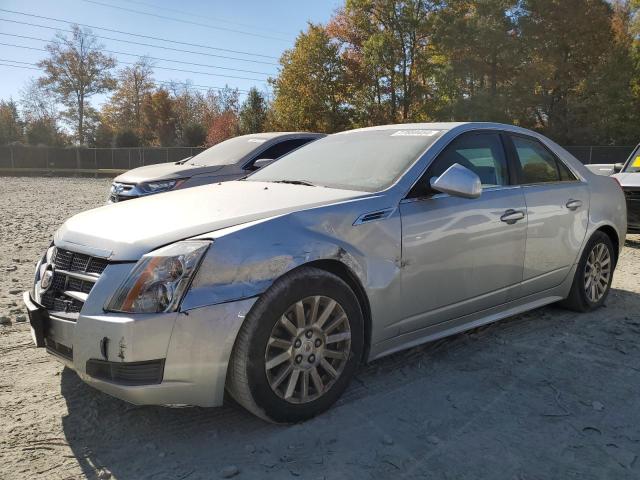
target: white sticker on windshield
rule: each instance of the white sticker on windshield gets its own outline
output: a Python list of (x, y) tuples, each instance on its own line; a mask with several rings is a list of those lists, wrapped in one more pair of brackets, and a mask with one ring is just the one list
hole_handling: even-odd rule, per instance
[(428, 137), (436, 135), (440, 131), (434, 130), (400, 130), (395, 132), (390, 136), (421, 136)]
[(263, 143), (267, 140), (266, 139), (252, 138), (247, 141), (250, 143)]

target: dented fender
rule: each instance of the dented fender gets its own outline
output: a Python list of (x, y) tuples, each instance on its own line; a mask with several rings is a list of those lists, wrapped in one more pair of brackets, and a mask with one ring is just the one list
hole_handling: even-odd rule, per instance
[[(391, 324), (396, 313), (387, 311), (389, 305), (398, 298), (388, 298), (399, 294), (399, 276), (401, 265), (401, 230), (399, 213), (396, 208), (387, 218), (369, 223), (353, 225), (360, 215), (369, 211), (388, 206), (375, 197), (358, 201), (350, 201), (292, 213), (229, 228), (197, 237), (213, 239), (213, 243), (207, 252), (182, 303), (181, 310), (186, 311), (203, 306), (229, 302), (258, 296), (264, 292), (279, 278), (294, 269), (318, 260), (330, 260), (340, 262), (349, 269), (360, 282), (368, 298), (372, 316), (383, 318), (382, 324)], [(385, 337), (391, 332), (383, 332)]]

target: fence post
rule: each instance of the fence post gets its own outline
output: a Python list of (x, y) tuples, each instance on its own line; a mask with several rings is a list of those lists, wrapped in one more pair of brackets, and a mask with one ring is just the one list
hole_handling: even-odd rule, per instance
[(15, 168), (14, 157), (14, 150), (13, 146), (10, 146), (10, 154), (11, 168), (13, 169)]
[(131, 167), (131, 150), (129, 147), (128, 152), (128, 168), (130, 171)]
[(146, 148), (144, 147), (141, 148), (142, 152), (142, 166), (146, 165), (145, 164), (145, 154)]
[(594, 146), (590, 146), (589, 155), (589, 159), (588, 164), (592, 164), (593, 147)]
[(165, 163), (168, 163), (169, 161), (169, 148), (167, 147), (165, 151), (166, 151), (166, 159)]

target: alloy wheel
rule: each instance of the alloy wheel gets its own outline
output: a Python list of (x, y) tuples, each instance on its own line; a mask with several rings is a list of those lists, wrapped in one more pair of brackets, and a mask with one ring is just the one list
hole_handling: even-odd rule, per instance
[(265, 356), (265, 369), (268, 382), (272, 390), (281, 398), (288, 402), (298, 404), (310, 402), (317, 399), (330, 389), (340, 376), (348, 360), (351, 347), (351, 333), (349, 320), (342, 306), (336, 301), (326, 296), (310, 296), (291, 305), (274, 325), (266, 347)]
[(611, 275), (611, 257), (608, 247), (603, 243), (597, 243), (590, 252), (585, 266), (584, 277), (584, 287), (586, 295), (590, 302), (597, 303), (606, 293)]

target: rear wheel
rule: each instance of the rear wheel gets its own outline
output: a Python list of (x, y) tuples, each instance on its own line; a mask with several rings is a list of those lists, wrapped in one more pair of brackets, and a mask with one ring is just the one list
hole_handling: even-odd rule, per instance
[(596, 231), (588, 242), (578, 265), (569, 296), (561, 305), (576, 311), (585, 312), (593, 310), (603, 305), (609, 293), (616, 262), (614, 247), (609, 236), (602, 232)]
[(271, 421), (284, 423), (301, 421), (316, 415), (334, 403), (347, 386), (360, 360), (363, 346), (363, 322), (361, 310), (356, 297), (348, 285), (337, 276), (317, 268), (303, 267), (279, 279), (256, 303), (247, 317), (238, 335), (229, 366), (227, 389), (235, 400), (254, 414)]

